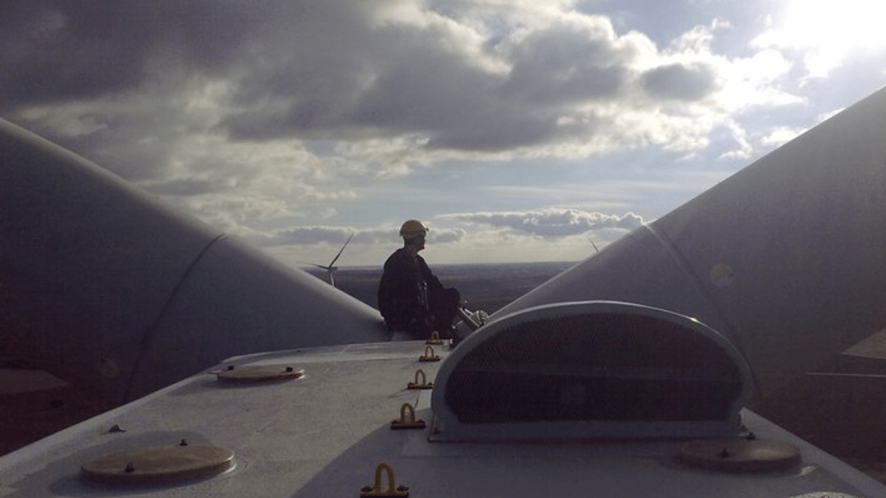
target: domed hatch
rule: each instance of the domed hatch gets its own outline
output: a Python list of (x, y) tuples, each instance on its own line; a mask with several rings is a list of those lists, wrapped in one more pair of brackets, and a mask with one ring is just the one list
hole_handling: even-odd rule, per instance
[(621, 302), (593, 301), (542, 306), (506, 316), (483, 327), (458, 346), (440, 368), (431, 400), (436, 422), (434, 440), (533, 440), (644, 437), (704, 437), (736, 434), (740, 425), (739, 410), (751, 399), (752, 379), (747, 362), (728, 340), (696, 320), (664, 310)]

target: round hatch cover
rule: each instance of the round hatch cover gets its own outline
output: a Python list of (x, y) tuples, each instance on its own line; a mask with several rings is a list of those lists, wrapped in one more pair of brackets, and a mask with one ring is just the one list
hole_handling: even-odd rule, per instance
[(295, 379), (304, 375), (304, 369), (295, 369), (291, 367), (282, 367), (278, 365), (248, 365), (237, 367), (230, 366), (228, 369), (217, 372), (217, 379), (221, 382), (261, 382), (283, 380)]
[(234, 453), (228, 449), (207, 445), (177, 445), (169, 446), (148, 447), (109, 454), (96, 459), (81, 466), (82, 475), (89, 480), (112, 483), (165, 484), (214, 476), (234, 468)]
[(709, 469), (744, 472), (771, 471), (784, 470), (800, 463), (801, 459), (799, 450), (790, 444), (774, 441), (738, 439), (710, 439), (690, 442), (685, 444), (681, 449), (681, 455), (682, 460), (692, 465)]

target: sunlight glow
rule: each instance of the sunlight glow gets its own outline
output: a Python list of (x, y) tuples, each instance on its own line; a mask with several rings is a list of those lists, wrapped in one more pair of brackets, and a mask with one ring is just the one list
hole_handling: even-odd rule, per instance
[(804, 62), (810, 76), (825, 76), (834, 68), (840, 66), (847, 57), (886, 48), (886, 37), (882, 33), (882, 21), (886, 13), (886, 2), (876, 2), (868, 0), (786, 0), (782, 23), (775, 22), (771, 29), (759, 36), (754, 42), (757, 46), (795, 49), (805, 51)]
[(886, 37), (882, 35), (884, 15), (886, 17), (886, 3), (866, 0), (790, 0), (787, 5), (785, 32), (796, 44), (807, 46), (830, 47), (836, 50), (845, 51), (873, 46), (886, 46)]
[(839, 65), (843, 59), (853, 54), (879, 48), (886, 47), (886, 38), (883, 34), (882, 22), (886, 15), (886, 2), (863, 0), (786, 0), (784, 24), (763, 36), (766, 43), (778, 46), (811, 50), (807, 55), (806, 63), (811, 73), (820, 75)]

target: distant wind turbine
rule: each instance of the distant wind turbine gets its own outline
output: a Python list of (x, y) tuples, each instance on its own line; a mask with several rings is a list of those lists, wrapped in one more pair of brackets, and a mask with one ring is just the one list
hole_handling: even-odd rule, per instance
[(599, 250), (598, 248), (589, 234), (588, 237), (587, 235), (589, 241), (597, 253)]
[(322, 265), (318, 264), (312, 264), (312, 265), (327, 271), (328, 279), (331, 286), (335, 287), (333, 272), (338, 269), (335, 264), (350, 241), (354, 235), (354, 233), (352, 233), (337, 254), (327, 266)]

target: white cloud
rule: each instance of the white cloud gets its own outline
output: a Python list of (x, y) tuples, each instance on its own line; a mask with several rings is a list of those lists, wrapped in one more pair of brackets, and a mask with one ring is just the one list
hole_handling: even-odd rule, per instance
[[(608, 16), (579, 14), (567, 3), (516, 3), (505, 8), (495, 2), (326, 2), (308, 7), (301, 3), (266, 1), (246, 10), (231, 6), (202, 5), (219, 25), (170, 23), (159, 10), (147, 17), (155, 51), (140, 51), (132, 39), (114, 49), (124, 60), (132, 60), (128, 75), (91, 91), (88, 100), (105, 112), (109, 122), (79, 128), (99, 138), (102, 128), (114, 127), (113, 140), (151, 137), (154, 151), (174, 149), (151, 166), (139, 158), (139, 169), (164, 168), (169, 161), (188, 162), (187, 151), (179, 142), (222, 130), (241, 143), (326, 139), (340, 142), (347, 160), (359, 160), (383, 176), (407, 174), (411, 168), (443, 160), (487, 156), (502, 160), (516, 156), (573, 158), (607, 152), (626, 145), (661, 145), (679, 150), (706, 147), (703, 137), (716, 121), (701, 116), (722, 114), (723, 73), (733, 62), (710, 53), (714, 32), (729, 25), (721, 21), (689, 30), (661, 51), (644, 35), (635, 31), (617, 36)], [(139, 86), (141, 109), (110, 104), (112, 94), (117, 102), (133, 101), (119, 90)], [(9, 73), (5, 87), (20, 89), (30, 66)], [(200, 40), (196, 47), (183, 51), (168, 50), (176, 38)], [(69, 6), (59, 14), (66, 23), (74, 22), (77, 6)], [(168, 101), (162, 124), (156, 122), (156, 102)], [(235, 34), (217, 47), (211, 43), (236, 24)], [(47, 98), (45, 92), (33, 91), (21, 103)], [(133, 68), (138, 64), (158, 71), (146, 76)], [(98, 151), (98, 158), (118, 156), (120, 151)], [(52, 87), (54, 98), (62, 97), (66, 89)], [(127, 177), (141, 178), (146, 174), (123, 170)], [(84, 54), (104, 47), (85, 45)], [(86, 64), (73, 70), (95, 70)], [(180, 68), (169, 75), (160, 69)]]
[[(835, 98), (820, 108), (814, 102), (822, 80), (809, 84), (803, 56), (812, 52), (785, 38), (784, 20), (773, 12), (770, 27), (758, 23), (766, 14), (745, 15), (721, 2), (688, 2), (665, 6), (639, 2), (593, 2), (509, 0), (333, 0), (318, 2), (280, 0), (61, 2), (46, 0), (6, 0), (0, 24), (0, 96), (0, 113), (54, 139), (217, 227), (271, 245), (282, 253), (289, 246), (327, 252), (344, 233), (359, 232), (354, 242), (369, 257), (369, 241), (397, 243), (395, 227), (386, 226), (413, 209), (440, 223), (436, 243), (451, 250), (452, 258), (480, 257), (505, 235), (526, 244), (556, 243), (564, 256), (583, 249), (585, 232), (621, 231), (642, 221), (639, 215), (607, 215), (593, 210), (662, 214), (661, 197), (677, 203), (702, 186), (681, 186), (687, 177), (719, 178), (815, 122), (818, 115), (849, 103)], [(460, 164), (457, 182), (445, 174)], [(521, 160), (534, 166), (513, 168)]]
[(806, 131), (805, 129), (801, 129), (786, 127), (780, 127), (771, 131), (768, 135), (764, 136), (761, 140), (766, 145), (777, 147), (783, 145)]
[(633, 213), (627, 213), (621, 216), (604, 214), (595, 212), (591, 213), (573, 209), (552, 209), (530, 212), (466, 213), (446, 215), (446, 218), (467, 222), (506, 228), (514, 232), (552, 238), (556, 238), (584, 234), (594, 230), (615, 229), (630, 231), (642, 225), (643, 218)]

